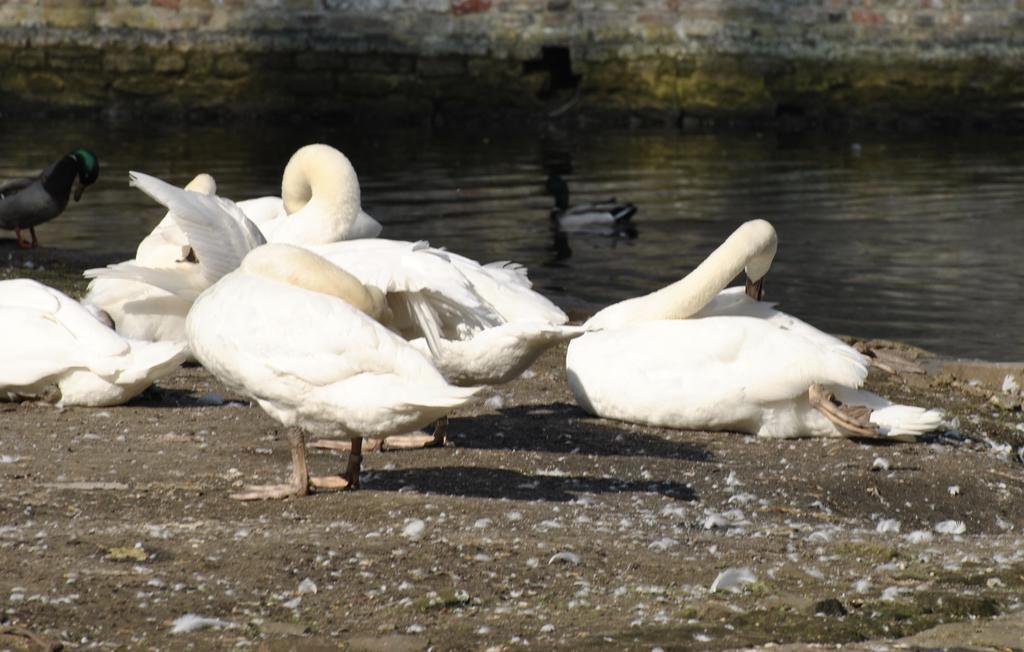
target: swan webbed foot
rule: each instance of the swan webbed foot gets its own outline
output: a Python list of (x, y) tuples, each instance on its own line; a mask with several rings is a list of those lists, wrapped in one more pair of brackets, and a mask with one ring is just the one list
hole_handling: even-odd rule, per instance
[(243, 501), (283, 499), (295, 496), (303, 496), (310, 493), (308, 479), (306, 485), (292, 483), (272, 485), (255, 485), (243, 487), (243, 491), (230, 494), (231, 499)]
[(844, 404), (822, 385), (817, 383), (811, 385), (808, 390), (808, 395), (811, 406), (823, 414), (843, 434), (849, 437), (855, 437), (878, 438), (882, 437), (878, 427), (869, 420), (872, 410), (863, 406), (853, 406)]
[(286, 433), (292, 458), (292, 477), (290, 482), (286, 484), (247, 486), (243, 491), (231, 494), (231, 498), (244, 501), (257, 500), (280, 499), (296, 496), (302, 496), (310, 493), (310, 479), (306, 462), (305, 443), (305, 436), (301, 429), (292, 427)]
[(761, 301), (763, 297), (765, 277), (762, 277), (755, 281), (752, 280), (748, 277), (745, 284), (745, 294), (755, 301)]
[(389, 437), (381, 442), (381, 451), (421, 449), (439, 447), (444, 447), (447, 442), (447, 436), (448, 416), (436, 420), (434, 430), (430, 435), (424, 434), (412, 434)]
[(357, 490), (360, 485), (359, 480), (362, 458), (362, 438), (357, 437), (348, 442), (350, 451), (345, 472), (339, 475), (329, 476), (315, 476), (310, 478), (311, 485), (318, 489), (349, 490)]
[(892, 350), (872, 347), (868, 342), (858, 341), (853, 344), (853, 348), (863, 355), (869, 358), (870, 365), (887, 373), (895, 375), (902, 373), (924, 374), (927, 370), (911, 358)]
[[(310, 443), (309, 446), (319, 449), (342, 451), (352, 451), (352, 442), (348, 440), (337, 440), (327, 439), (325, 440), (318, 440)], [(366, 438), (362, 449), (367, 452), (372, 452), (382, 450), (382, 439)]]

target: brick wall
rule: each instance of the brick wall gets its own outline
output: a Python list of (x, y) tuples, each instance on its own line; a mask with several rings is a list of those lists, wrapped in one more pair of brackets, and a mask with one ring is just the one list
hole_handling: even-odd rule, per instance
[(10, 112), (38, 106), (169, 113), (315, 111), (358, 116), (398, 114), (422, 118), (475, 110), (533, 114), (630, 116), (671, 121), (682, 116), (714, 117), (968, 115), (990, 119), (1015, 118), (1024, 93), (1024, 0), (445, 0), (8, 0), (0, 5), (0, 109)]

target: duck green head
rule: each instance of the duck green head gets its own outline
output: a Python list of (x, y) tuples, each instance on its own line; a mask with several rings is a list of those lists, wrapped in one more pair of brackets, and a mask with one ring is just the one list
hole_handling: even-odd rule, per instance
[(78, 165), (78, 178), (79, 184), (77, 184), (74, 193), (75, 202), (79, 200), (85, 188), (95, 182), (98, 178), (100, 168), (98, 159), (93, 152), (85, 148), (80, 148), (72, 152), (70, 156), (75, 159)]

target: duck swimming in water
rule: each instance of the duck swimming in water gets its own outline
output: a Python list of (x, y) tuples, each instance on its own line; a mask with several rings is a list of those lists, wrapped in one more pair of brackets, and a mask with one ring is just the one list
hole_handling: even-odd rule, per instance
[[(77, 177), (78, 183), (74, 190), (74, 201), (79, 200), (85, 188), (97, 180), (100, 168), (98, 158), (91, 150), (79, 148), (58, 160), (37, 176), (14, 179), (0, 184), (0, 228), (14, 229), (19, 247), (28, 248), (39, 246), (34, 227), (60, 215), (66, 207)], [(28, 228), (32, 240), (22, 240), (21, 230)]]
[(598, 232), (626, 227), (638, 208), (632, 203), (620, 203), (613, 198), (593, 203), (574, 205), (569, 204), (569, 187), (563, 178), (555, 173), (548, 177), (545, 188), (552, 195), (556, 205), (551, 209), (550, 218), (559, 230), (573, 232)]

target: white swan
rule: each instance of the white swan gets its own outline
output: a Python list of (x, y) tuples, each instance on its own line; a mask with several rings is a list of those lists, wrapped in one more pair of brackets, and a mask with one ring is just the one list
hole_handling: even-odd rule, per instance
[[(266, 197), (243, 201), (237, 204), (250, 219), (259, 224), (268, 241), (301, 244), (326, 243), (345, 238), (374, 237), (381, 231), (381, 224), (361, 210), (357, 184), (350, 164), (342, 154), (330, 146), (315, 144), (300, 148), (289, 160), (282, 177), (282, 197)], [(110, 316), (120, 334), (130, 338), (152, 340), (184, 340), (184, 320), (191, 303), (166, 291), (122, 277), (104, 276), (102, 272), (86, 275), (93, 278), (83, 301), (104, 311)], [(179, 285), (195, 285), (200, 277), (195, 258), (185, 234), (169, 213), (139, 245), (134, 259), (121, 263), (128, 266), (152, 268), (171, 272), (180, 275)], [(211, 175), (199, 174), (185, 189), (210, 196), (216, 193), (216, 185)]]
[[(419, 243), (374, 239), (361, 239), (307, 247), (357, 277), (363, 284), (379, 289), (387, 298), (394, 316), (391, 328), (409, 339), (424, 338), (426, 347), (451, 380), (471, 385), (503, 382), (519, 374), (549, 346), (582, 333), (582, 329), (562, 325), (568, 318), (553, 303), (531, 289), (523, 268), (507, 262), (487, 265)], [(188, 301), (238, 263), (247, 251), (264, 241), (257, 230), (237, 206), (228, 200), (189, 193), (142, 173), (131, 173), (132, 183), (168, 208), (186, 231), (202, 266), (218, 265), (220, 272), (183, 278), (160, 271), (121, 264), (102, 270), (89, 270), (87, 275), (133, 279), (151, 283)], [(238, 236), (238, 231), (249, 235), (254, 239)]]
[(123, 403), (140, 393), (157, 379), (176, 369), (186, 358), (185, 343), (131, 341), (123, 338), (101, 322), (83, 306), (59, 291), (28, 279), (0, 281), (0, 321), (3, 325), (4, 337), (0, 339), (0, 395), (9, 399), (46, 397), (54, 384), (59, 391), (59, 406), (108, 406)]
[[(109, 316), (119, 334), (132, 339), (155, 341), (184, 341), (184, 322), (190, 303), (161, 288), (129, 279), (96, 277), (90, 283), (82, 302), (103, 311)], [(169, 212), (138, 245), (135, 258), (121, 264), (164, 270), (187, 278), (199, 273), (186, 236)], [(215, 181), (209, 174), (199, 174), (184, 188), (192, 192), (211, 195), (216, 191)]]
[[(361, 456), (361, 438), (394, 435), (428, 424), (470, 399), (477, 389), (450, 386), (424, 355), (375, 320), (387, 320), (387, 308), (380, 294), (363, 287), (355, 278), (310, 251), (289, 245), (271, 244), (256, 248), (244, 258), (240, 267), (222, 278), (195, 301), (187, 320), (188, 341), (197, 359), (226, 385), (256, 401), (269, 415), (289, 428), (288, 437), (293, 459), (292, 480), (289, 484), (250, 488), (234, 497), (242, 499), (275, 498), (308, 493), (310, 487), (357, 487)], [(324, 437), (352, 440), (352, 448), (347, 469), (341, 478), (310, 478), (305, 462), (304, 431)]]
[(382, 229), (382, 225), (361, 209), (359, 187), (355, 172), (347, 158), (337, 149), (325, 144), (311, 144), (298, 149), (287, 163), (282, 179), (282, 197), (264, 197), (238, 202), (238, 207), (258, 226), (269, 242), (287, 243), (300, 245), (326, 243), (344, 240), (378, 237)]
[(756, 296), (776, 250), (776, 235), (770, 224), (760, 220), (746, 223), (687, 277), (657, 292), (605, 308), (586, 323), (606, 330), (589, 333), (570, 343), (566, 360), (568, 383), (578, 403), (589, 412), (603, 417), (684, 429), (733, 430), (769, 437), (848, 436), (911, 438), (938, 428), (942, 422), (941, 412), (893, 404), (881, 397), (859, 389), (867, 375), (867, 359), (849, 346), (795, 318), (758, 303), (736, 289), (719, 292), (741, 269), (747, 268), (750, 292)]

